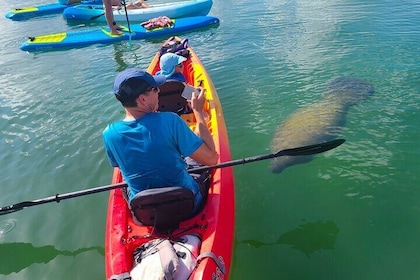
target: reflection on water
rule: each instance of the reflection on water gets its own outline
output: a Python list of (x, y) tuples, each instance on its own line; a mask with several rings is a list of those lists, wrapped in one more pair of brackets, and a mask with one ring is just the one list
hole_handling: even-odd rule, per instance
[(97, 251), (100, 255), (104, 256), (104, 248), (98, 246), (86, 248), (81, 248), (75, 251), (64, 251), (58, 250), (51, 245), (36, 247), (29, 243), (17, 242), (13, 243), (0, 244), (0, 274), (7, 275), (14, 272), (16, 273), (29, 266), (36, 263), (48, 263), (56, 257), (60, 255), (65, 256), (71, 256), (75, 257), (79, 254), (90, 251)]
[(266, 245), (289, 245), (293, 248), (303, 253), (309, 258), (313, 252), (323, 250), (330, 250), (334, 249), (336, 240), (339, 232), (339, 229), (335, 223), (331, 221), (322, 222), (320, 221), (313, 223), (308, 223), (301, 225), (294, 229), (281, 235), (276, 242), (270, 242), (266, 243), (255, 240), (247, 240), (241, 241), (238, 243), (246, 244), (256, 248)]
[(120, 72), (130, 67), (136, 67), (140, 64), (142, 57), (140, 50), (142, 45), (137, 41), (129, 41), (127, 42), (122, 42), (118, 44), (113, 44), (114, 52), (114, 59), (117, 64), (117, 72)]

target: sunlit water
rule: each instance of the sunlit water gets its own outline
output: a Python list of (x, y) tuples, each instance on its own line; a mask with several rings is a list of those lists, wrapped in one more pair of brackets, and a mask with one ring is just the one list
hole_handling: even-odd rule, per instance
[[(236, 195), (236, 231), (232, 279), (420, 279), (418, 244), (420, 240), (419, 138), (420, 48), (420, 5), (417, 0), (397, 1), (291, 1), (267, 0), (259, 1), (215, 1), (210, 14), (221, 19), (220, 27), (183, 34), (201, 57), (216, 86), (224, 109), (233, 159), (270, 153), (270, 143), (277, 128), (294, 111), (319, 101), (329, 80), (341, 76), (359, 77), (375, 87), (374, 95), (350, 108), (340, 136), (348, 141), (337, 149), (318, 155), (309, 163), (293, 166), (278, 174), (269, 173), (267, 161), (235, 167)], [(0, 206), (110, 184), (111, 170), (102, 147), (101, 133), (106, 124), (121, 117), (123, 111), (111, 94), (113, 79), (118, 71), (132, 66), (147, 67), (163, 40), (124, 42), (112, 45), (96, 45), (79, 49), (29, 54), (18, 49), (28, 36), (86, 28), (82, 25), (67, 24), (59, 14), (26, 21), (15, 22), (1, 17), (0, 54), (0, 158), (2, 165)], [(102, 193), (29, 208), (0, 217), (0, 279), (104, 279), (104, 232), (108, 193)], [(45, 0), (26, 2), (22, 5), (13, 0), (3, 0), (0, 5), (3, 14), (15, 7), (51, 2)]]

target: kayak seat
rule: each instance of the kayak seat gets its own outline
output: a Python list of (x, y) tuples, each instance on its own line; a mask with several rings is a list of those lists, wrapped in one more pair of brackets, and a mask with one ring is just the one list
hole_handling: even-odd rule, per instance
[(169, 111), (171, 112), (180, 113), (184, 109), (187, 104), (187, 100), (181, 96), (185, 86), (181, 81), (170, 80), (159, 86), (160, 91), (159, 94), (159, 111), (165, 112)]
[(136, 194), (130, 202), (130, 207), (134, 217), (139, 222), (144, 225), (155, 227), (156, 231), (161, 232), (166, 232), (178, 228), (180, 222), (194, 216), (194, 195), (191, 190), (181, 187), (164, 187), (160, 188), (147, 189)]

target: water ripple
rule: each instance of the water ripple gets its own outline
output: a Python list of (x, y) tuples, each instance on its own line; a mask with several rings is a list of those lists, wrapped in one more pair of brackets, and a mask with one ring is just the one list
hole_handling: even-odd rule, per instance
[(0, 238), (4, 236), (15, 228), (18, 223), (18, 220), (14, 219), (7, 219), (9, 220), (1, 221), (0, 222)]

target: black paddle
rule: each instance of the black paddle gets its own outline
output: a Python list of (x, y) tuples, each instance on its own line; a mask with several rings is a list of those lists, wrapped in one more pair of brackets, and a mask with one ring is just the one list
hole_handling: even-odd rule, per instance
[[(274, 154), (270, 154), (251, 157), (226, 162), (211, 166), (205, 166), (192, 169), (187, 169), (189, 173), (215, 169), (238, 165), (283, 156), (303, 156), (321, 153), (337, 147), (346, 141), (343, 139), (337, 139), (331, 141), (313, 145), (301, 147), (282, 150)], [(2, 215), (18, 211), (28, 207), (39, 205), (52, 202), (59, 202), (62, 200), (106, 191), (127, 186), (125, 182), (122, 183), (107, 185), (80, 191), (73, 192), (65, 194), (57, 194), (53, 196), (41, 199), (30, 201), (24, 201), (13, 205), (2, 207), (0, 209), (0, 215)]]
[(123, 4), (125, 12), (126, 19), (129, 33), (130, 35), (129, 40), (130, 38), (129, 42), (131, 42), (131, 31), (130, 22), (128, 16), (126, 2), (125, 0), (121, 0), (122, 5)]

